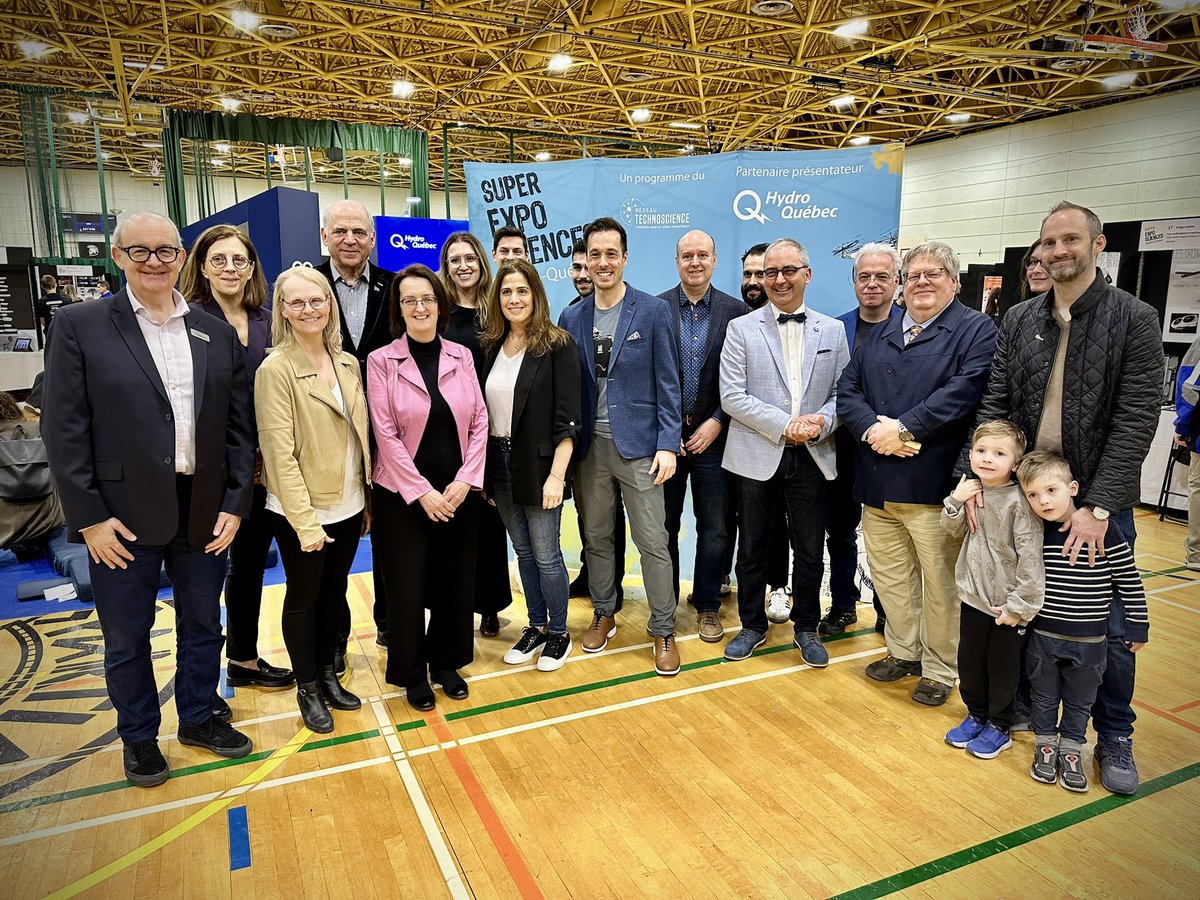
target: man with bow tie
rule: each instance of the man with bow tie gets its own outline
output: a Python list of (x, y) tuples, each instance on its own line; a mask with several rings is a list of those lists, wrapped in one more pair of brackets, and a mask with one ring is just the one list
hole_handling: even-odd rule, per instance
[(767, 555), (776, 503), (786, 503), (793, 556), (792, 584), (794, 601), (791, 616), (795, 644), (806, 664), (824, 668), (830, 659), (817, 634), (828, 482), (836, 476), (836, 459), (832, 435), (836, 425), (836, 384), (850, 357), (845, 330), (838, 320), (805, 307), (805, 291), (813, 275), (806, 249), (796, 241), (786, 237), (769, 244), (763, 261), (768, 304), (729, 323), (720, 369), (721, 404), (730, 417), (723, 467), (738, 477), (738, 500), (741, 529), (736, 567), (741, 631), (726, 645), (725, 658), (732, 660), (746, 659), (765, 640), (768, 623), (764, 606)]

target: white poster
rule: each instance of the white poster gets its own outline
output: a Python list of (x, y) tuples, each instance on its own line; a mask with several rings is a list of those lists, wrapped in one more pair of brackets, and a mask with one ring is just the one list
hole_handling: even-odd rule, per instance
[(1139, 250), (1189, 249), (1193, 250), (1200, 249), (1200, 217), (1150, 221), (1143, 222)]
[(1173, 250), (1165, 309), (1163, 340), (1190, 343), (1200, 334), (1200, 248), (1188, 249), (1177, 249)]

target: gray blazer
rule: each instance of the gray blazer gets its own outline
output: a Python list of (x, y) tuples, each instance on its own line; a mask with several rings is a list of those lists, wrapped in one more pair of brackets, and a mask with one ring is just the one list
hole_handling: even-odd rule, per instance
[(807, 308), (802, 385), (803, 395), (798, 405), (792, 402), (774, 306), (767, 303), (761, 308), (730, 322), (720, 364), (721, 405), (730, 418), (723, 468), (736, 474), (763, 482), (777, 472), (785, 444), (783, 432), (794, 415), (818, 413), (826, 418), (821, 435), (805, 444), (828, 481), (836, 476), (835, 444), (829, 439), (838, 422), (836, 415), (836, 384), (850, 357), (844, 326), (838, 320)]

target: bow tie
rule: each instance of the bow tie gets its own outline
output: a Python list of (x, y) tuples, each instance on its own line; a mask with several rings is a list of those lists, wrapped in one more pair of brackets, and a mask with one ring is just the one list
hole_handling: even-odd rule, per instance
[(784, 324), (790, 321), (794, 321), (803, 324), (806, 320), (806, 313), (804, 312), (790, 314), (782, 313), (778, 315), (777, 322), (780, 324)]

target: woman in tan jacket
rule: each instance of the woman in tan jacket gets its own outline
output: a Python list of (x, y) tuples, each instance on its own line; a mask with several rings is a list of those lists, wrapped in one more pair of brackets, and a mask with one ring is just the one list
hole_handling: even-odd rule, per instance
[(342, 351), (338, 309), (329, 284), (319, 272), (307, 267), (295, 267), (281, 274), (275, 284), (272, 320), (273, 350), (256, 375), (255, 400), (268, 509), (287, 580), (282, 619), (283, 635), (297, 679), (299, 708), (305, 725), (314, 732), (328, 733), (334, 729), (329, 709), (358, 710), (361, 700), (340, 686), (334, 667), (341, 606), (345, 601), (348, 575), (361, 536), (369, 530), (369, 470), (366, 403), (356, 357)]

